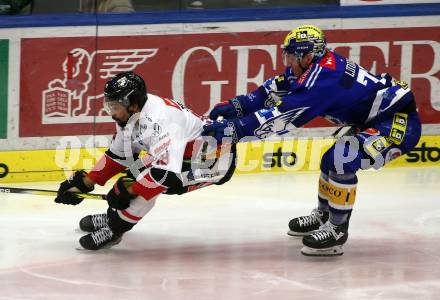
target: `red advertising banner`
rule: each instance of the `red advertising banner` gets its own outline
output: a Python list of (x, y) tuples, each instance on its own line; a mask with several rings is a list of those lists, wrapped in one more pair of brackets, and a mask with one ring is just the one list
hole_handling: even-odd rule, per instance
[[(148, 92), (182, 101), (198, 114), (206, 114), (217, 101), (229, 99), (236, 95), (252, 91), (267, 78), (283, 72), (280, 46), (287, 32), (217, 33), (132, 36), (52, 38), (32, 38), (22, 39), (21, 48), (20, 119), (19, 137), (103, 134), (111, 134), (114, 130), (113, 121), (104, 113), (102, 105), (104, 83), (118, 72), (132, 70), (142, 75), (146, 81)], [(410, 82), (415, 94), (423, 124), (440, 124), (440, 102), (439, 98), (440, 61), (440, 27), (423, 28), (393, 28), (342, 30), (327, 30), (327, 37), (330, 47), (375, 73), (387, 72), (396, 78)], [(329, 126), (323, 119), (311, 122), (308, 127)]]

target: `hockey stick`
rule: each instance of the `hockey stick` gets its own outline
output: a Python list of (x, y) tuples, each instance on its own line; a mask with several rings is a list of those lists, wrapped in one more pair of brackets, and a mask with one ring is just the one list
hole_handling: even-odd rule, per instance
[[(42, 196), (57, 196), (58, 192), (53, 190), (35, 189), (24, 188), (4, 187), (0, 187), (0, 193), (9, 193), (28, 194)], [(106, 195), (102, 194), (95, 194), (75, 193), (79, 196), (90, 199), (104, 200), (106, 199)]]
[[(0, 186), (0, 193), (9, 193), (26, 194), (42, 196), (57, 196), (58, 192), (53, 190), (22, 188), (8, 187)], [(80, 193), (73, 193), (79, 196), (90, 199), (102, 200), (106, 200), (106, 195), (102, 194)], [(159, 159), (150, 155), (146, 155), (138, 160), (142, 164), (148, 165), (158, 160)]]

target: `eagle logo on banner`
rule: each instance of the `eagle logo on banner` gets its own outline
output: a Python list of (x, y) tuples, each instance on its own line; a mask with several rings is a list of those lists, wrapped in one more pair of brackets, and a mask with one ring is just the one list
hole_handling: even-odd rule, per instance
[(105, 112), (103, 106), (103, 101), (104, 97), (103, 93), (95, 94), (95, 91), (90, 84), (94, 78), (92, 77), (97, 76), (93, 82), (98, 82), (98, 79), (107, 80), (121, 72), (133, 71), (137, 66), (146, 62), (148, 58), (154, 57), (159, 49), (131, 49), (109, 50), (100, 50), (90, 53), (86, 50), (81, 48), (75, 48), (69, 52), (66, 58), (62, 64), (63, 78), (57, 78), (48, 82), (48, 89), (44, 90), (42, 96), (43, 114), (42, 119), (44, 124), (77, 123), (102, 122), (112, 122), (111, 118)]

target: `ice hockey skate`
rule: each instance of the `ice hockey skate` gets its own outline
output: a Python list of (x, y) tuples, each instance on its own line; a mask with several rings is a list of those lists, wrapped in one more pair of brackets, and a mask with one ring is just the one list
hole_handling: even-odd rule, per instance
[(102, 213), (104, 214), (100, 214), (88, 215), (82, 218), (79, 223), (79, 227), (82, 231), (87, 232), (93, 232), (104, 227), (108, 225), (108, 218), (106, 213)]
[(347, 241), (348, 237), (348, 220), (346, 223), (339, 225), (335, 225), (328, 221), (320, 227), (318, 231), (308, 236), (303, 236), (303, 242), (304, 246), (301, 250), (301, 254), (308, 256), (335, 256), (344, 254), (343, 248), (343, 244)]
[(86, 250), (95, 250), (106, 249), (120, 243), (122, 239), (122, 234), (116, 234), (107, 226), (106, 226), (96, 231), (83, 236), (80, 238), (79, 242), (82, 248)]
[(303, 216), (292, 219), (289, 223), (289, 230), (287, 234), (291, 236), (304, 236), (309, 235), (315, 232), (327, 221), (329, 217), (329, 213), (320, 211), (317, 208), (312, 210), (311, 214), (308, 216)]

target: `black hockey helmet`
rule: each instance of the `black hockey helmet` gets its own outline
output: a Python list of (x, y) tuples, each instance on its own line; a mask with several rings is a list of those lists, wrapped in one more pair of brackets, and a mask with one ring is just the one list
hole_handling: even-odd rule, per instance
[(133, 104), (137, 104), (141, 108), (143, 107), (147, 99), (147, 92), (145, 83), (143, 79), (138, 75), (131, 71), (127, 72), (120, 73), (115, 76), (107, 82), (105, 86), (104, 91), (105, 102), (109, 103), (112, 102), (117, 102), (121, 104), (127, 108)]

